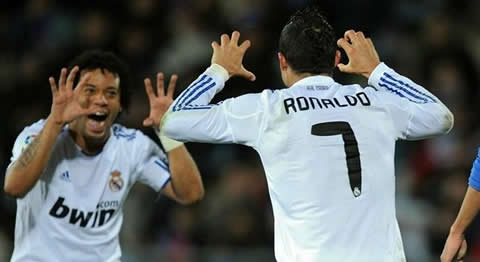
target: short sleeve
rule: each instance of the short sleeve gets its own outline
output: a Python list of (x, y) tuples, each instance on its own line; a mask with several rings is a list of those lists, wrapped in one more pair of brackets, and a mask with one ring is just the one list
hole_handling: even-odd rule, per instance
[(141, 142), (141, 146), (137, 161), (138, 161), (137, 169), (137, 180), (142, 183), (147, 185), (154, 189), (157, 192), (163, 189), (170, 180), (170, 173), (168, 161), (166, 155), (155, 142), (148, 137), (143, 134), (140, 135)]
[(30, 126), (24, 128), (24, 129), (17, 137), (14, 144), (12, 151), (12, 155), (10, 159), (9, 167), (19, 158), (21, 154), (41, 131), (43, 127), (44, 121), (45, 120), (41, 120), (36, 123)]
[(474, 160), (470, 175), (469, 180), (469, 186), (470, 186), (475, 189), (475, 190), (480, 191), (480, 148), (479, 148), (476, 159)]

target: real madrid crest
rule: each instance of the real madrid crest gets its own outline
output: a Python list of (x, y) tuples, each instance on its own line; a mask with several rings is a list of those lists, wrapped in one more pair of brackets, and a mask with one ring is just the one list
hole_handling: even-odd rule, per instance
[(111, 174), (109, 182), (109, 187), (112, 192), (116, 192), (120, 191), (123, 187), (124, 185), (124, 181), (121, 176), (121, 173), (118, 171), (113, 171)]

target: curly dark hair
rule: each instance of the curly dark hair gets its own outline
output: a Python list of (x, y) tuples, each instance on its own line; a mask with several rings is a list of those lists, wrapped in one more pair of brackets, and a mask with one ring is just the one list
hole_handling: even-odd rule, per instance
[(335, 54), (337, 49), (336, 42), (335, 33), (332, 27), (321, 13), (318, 7), (312, 5), (300, 10), (296, 11), (290, 18), (288, 22), (284, 27), (281, 33), (279, 41), (279, 50), (285, 57), (287, 61), (293, 70), (298, 73), (303, 73), (322, 74), (326, 73), (333, 74)]
[[(78, 66), (82, 70), (90, 70), (101, 69), (104, 74), (105, 70), (117, 76), (120, 80), (120, 103), (122, 107), (125, 111), (128, 111), (130, 100), (131, 85), (130, 81), (130, 74), (128, 66), (117, 56), (111, 52), (96, 49), (94, 50), (88, 50), (75, 57), (68, 65), (69, 72), (74, 66)], [(77, 84), (80, 78), (78, 73), (75, 80), (75, 85)]]

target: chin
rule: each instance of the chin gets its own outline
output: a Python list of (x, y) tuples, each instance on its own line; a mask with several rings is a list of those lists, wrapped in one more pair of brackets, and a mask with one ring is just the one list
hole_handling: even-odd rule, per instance
[(85, 134), (85, 137), (86, 139), (97, 143), (104, 142), (108, 139), (110, 132), (109, 134), (109, 129), (107, 129), (100, 133), (96, 133), (87, 131)]

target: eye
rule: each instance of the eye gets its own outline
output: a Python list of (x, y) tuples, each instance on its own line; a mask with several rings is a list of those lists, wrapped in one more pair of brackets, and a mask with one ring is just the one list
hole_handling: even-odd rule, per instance
[(95, 88), (93, 87), (85, 87), (84, 90), (85, 93), (89, 95), (92, 94), (96, 93), (95, 92)]
[(116, 97), (118, 95), (118, 91), (116, 90), (107, 90), (106, 95), (108, 96), (106, 97), (112, 98)]

